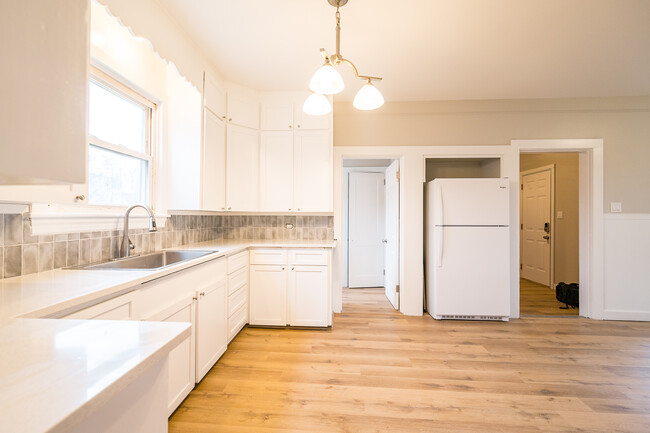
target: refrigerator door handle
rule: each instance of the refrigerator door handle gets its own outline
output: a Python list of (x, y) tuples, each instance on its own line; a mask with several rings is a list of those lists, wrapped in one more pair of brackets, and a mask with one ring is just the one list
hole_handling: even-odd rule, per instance
[(442, 267), (442, 263), (444, 244), (444, 227), (436, 226), (435, 229), (436, 233), (435, 240), (437, 253), (436, 258), (437, 267)]

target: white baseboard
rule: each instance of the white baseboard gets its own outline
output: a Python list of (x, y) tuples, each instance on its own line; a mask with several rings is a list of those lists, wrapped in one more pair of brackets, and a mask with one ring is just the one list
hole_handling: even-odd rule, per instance
[(635, 321), (650, 321), (650, 312), (646, 311), (634, 311), (612, 310), (604, 310), (604, 319), (607, 320)]

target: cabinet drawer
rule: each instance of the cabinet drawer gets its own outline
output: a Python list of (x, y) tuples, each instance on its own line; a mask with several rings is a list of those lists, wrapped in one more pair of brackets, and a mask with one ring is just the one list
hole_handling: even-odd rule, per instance
[(227, 270), (228, 274), (230, 274), (242, 268), (243, 268), (249, 264), (249, 260), (248, 251), (244, 251), (234, 255), (227, 258)]
[(234, 313), (228, 320), (228, 342), (230, 342), (245, 325), (248, 320), (248, 309), (244, 306)]
[(228, 276), (228, 291), (229, 295), (231, 295), (248, 283), (248, 267), (245, 267), (229, 275)]
[(136, 319), (135, 307), (136, 301), (139, 296), (139, 291), (136, 290), (89, 307), (60, 318), (66, 319), (101, 320), (131, 320)]
[(257, 249), (250, 251), (250, 263), (257, 265), (287, 265), (287, 251), (284, 249)]
[(229, 296), (228, 303), (228, 316), (230, 317), (238, 310), (243, 306), (247, 306), (248, 302), (248, 287), (249, 286), (245, 285), (238, 290), (233, 294)]
[(326, 250), (313, 248), (315, 249), (307, 249), (289, 250), (289, 263), (292, 265), (328, 265), (328, 253)]

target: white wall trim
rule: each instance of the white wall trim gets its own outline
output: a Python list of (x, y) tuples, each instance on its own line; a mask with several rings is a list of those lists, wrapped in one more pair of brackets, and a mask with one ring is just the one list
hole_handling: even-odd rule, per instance
[[(604, 288), (604, 221), (603, 202), (604, 180), (603, 157), (603, 139), (553, 139), (549, 140), (511, 140), (512, 149), (517, 152), (516, 169), (516, 176), (519, 171), (519, 153), (552, 152), (580, 152), (580, 178), (579, 183), (580, 193), (580, 247), (580, 315), (602, 320), (604, 316), (604, 303), (605, 299)], [(519, 308), (519, 290), (512, 294), (516, 300), (517, 308)], [(519, 207), (519, 193), (515, 198), (518, 209)], [(517, 227), (519, 226), (519, 216), (517, 211), (516, 219)], [(519, 234), (517, 230), (517, 250), (519, 243)]]
[(606, 320), (636, 321), (650, 321), (650, 312), (646, 311), (620, 310), (605, 310), (603, 319)]
[[(127, 207), (108, 207), (81, 205), (74, 206), (39, 204), (33, 204), (30, 215), (32, 226), (32, 235), (44, 235), (64, 233), (100, 231), (120, 230), (123, 226), (123, 218)], [(134, 209), (130, 217), (129, 225), (131, 229), (149, 228), (149, 216), (141, 209)], [(163, 228), (169, 215), (163, 212), (155, 213), (157, 227)]]
[(604, 213), (604, 218), (607, 220), (650, 220), (650, 214), (640, 213)]

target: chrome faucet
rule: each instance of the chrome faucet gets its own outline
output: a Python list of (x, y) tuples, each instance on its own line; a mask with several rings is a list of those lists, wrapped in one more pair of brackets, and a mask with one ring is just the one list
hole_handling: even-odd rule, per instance
[(153, 213), (149, 207), (145, 205), (137, 204), (129, 207), (126, 211), (124, 218), (123, 238), (121, 248), (121, 257), (130, 257), (130, 251), (134, 249), (135, 245), (131, 242), (128, 236), (129, 224), (129, 216), (131, 212), (134, 208), (140, 207), (144, 209), (148, 214), (150, 218), (149, 228), (149, 232), (156, 232), (157, 230), (155, 219)]

